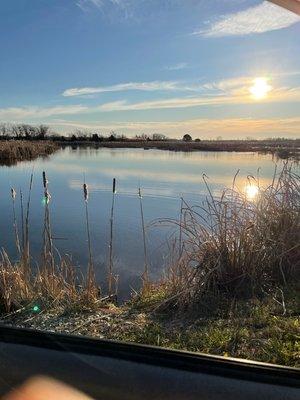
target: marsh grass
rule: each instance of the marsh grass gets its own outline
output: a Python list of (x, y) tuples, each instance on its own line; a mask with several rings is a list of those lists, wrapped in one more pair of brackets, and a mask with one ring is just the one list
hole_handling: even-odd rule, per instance
[(10, 140), (8, 141), (0, 141), (0, 164), (8, 165), (12, 165), (19, 161), (32, 160), (38, 157), (44, 157), (49, 155), (57, 151), (59, 147), (54, 143), (50, 141), (34, 141), (34, 142), (18, 140)]
[[(27, 308), (29, 310), (34, 307), (38, 310), (44, 310), (48, 308), (63, 307), (70, 310), (74, 308), (81, 309), (92, 308), (101, 301), (99, 288), (96, 284), (94, 277), (94, 268), (91, 256), (89, 223), (87, 207), (88, 193), (86, 184), (84, 191), (86, 210), (86, 222), (87, 226), (89, 251), (90, 256), (87, 277), (73, 266), (70, 257), (62, 257), (53, 243), (50, 215), (50, 203), (49, 182), (44, 171), (42, 176), (44, 193), (43, 202), (45, 208), (44, 217), (43, 238), (42, 257), (39, 263), (34, 262), (30, 254), (30, 239), (29, 241), (31, 196), (34, 175), (32, 171), (30, 178), (27, 203), (25, 213), (24, 211), (22, 191), (20, 196), (22, 227), (22, 248), (19, 243), (16, 216), (13, 212), (13, 224), (15, 232), (16, 246), (20, 246), (19, 262), (12, 262), (4, 249), (0, 253), (0, 311), (9, 313)], [(13, 207), (15, 206), (16, 194), (15, 190), (11, 190)]]
[[(224, 189), (220, 196), (214, 196), (209, 186), (207, 177), (203, 176), (208, 195), (201, 205), (191, 206), (183, 200), (180, 221), (167, 219), (161, 220), (157, 223), (178, 226), (180, 231), (180, 247), (177, 258), (172, 254), (167, 276), (159, 282), (149, 287), (148, 292), (143, 291), (142, 297), (137, 295), (137, 303), (170, 310), (207, 308), (211, 311), (215, 304), (219, 308), (219, 299), (228, 298), (233, 300), (269, 296), (279, 288), (284, 289), (294, 282), (299, 282), (300, 274), (300, 181), (293, 164), (286, 163), (280, 172), (275, 171), (272, 183), (267, 187), (261, 187), (258, 178), (249, 177), (250, 184), (257, 186), (257, 194), (254, 199), (249, 199), (245, 193), (236, 188), (234, 179), (231, 189)], [(157, 293), (161, 294), (157, 300)]]

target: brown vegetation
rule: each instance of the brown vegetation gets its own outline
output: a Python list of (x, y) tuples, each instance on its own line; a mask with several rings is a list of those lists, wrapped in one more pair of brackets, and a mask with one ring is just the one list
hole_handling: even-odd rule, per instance
[(242, 152), (247, 152), (270, 153), (281, 159), (294, 159), (299, 160), (300, 156), (300, 140), (259, 140), (255, 141), (243, 140), (214, 140), (192, 141), (168, 140), (161, 140), (157, 141), (151, 140), (141, 140), (135, 139), (117, 140), (109, 141), (105, 139), (99, 142), (95, 141), (76, 141), (65, 141), (65, 140), (59, 143), (63, 145), (84, 146), (91, 146), (111, 148), (142, 148), (147, 150), (152, 149), (156, 149), (172, 151), (180, 151), (189, 152), (193, 151)]
[(38, 157), (45, 157), (51, 154), (60, 148), (54, 143), (49, 141), (34, 141), (10, 140), (8, 141), (0, 141), (0, 164), (5, 165), (13, 165), (20, 161), (27, 161), (32, 160)]
[(223, 300), (248, 299), (258, 297), (273, 296), (275, 292), (280, 293), (292, 284), (299, 282), (300, 274), (300, 180), (292, 165), (286, 164), (281, 172), (275, 175), (272, 184), (266, 188), (259, 188), (259, 181), (252, 177), (250, 183), (258, 186), (256, 199), (249, 200), (246, 195), (236, 190), (234, 181), (232, 188), (224, 190), (220, 197), (214, 197), (207, 184), (208, 196), (204, 204), (193, 207), (184, 202), (180, 221), (164, 220), (159, 222), (179, 226), (181, 239), (178, 245), (178, 255), (172, 255), (172, 260), (168, 275), (160, 284), (143, 290), (140, 299), (142, 303), (154, 301), (161, 308), (175, 310), (188, 308), (195, 310), (207, 307), (211, 308), (214, 304), (218, 307)]

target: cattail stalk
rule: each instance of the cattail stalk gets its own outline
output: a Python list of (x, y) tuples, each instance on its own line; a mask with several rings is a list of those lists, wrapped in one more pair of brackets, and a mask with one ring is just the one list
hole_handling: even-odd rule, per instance
[(113, 277), (113, 234), (114, 214), (115, 195), (116, 193), (116, 180), (114, 177), (113, 181), (112, 200), (111, 214), (110, 221), (110, 234), (109, 255), (109, 261), (108, 282), (108, 293), (110, 297), (112, 295)]
[(33, 172), (32, 172), (30, 177), (29, 190), (27, 202), (26, 212), (25, 223), (25, 237), (24, 241), (25, 241), (24, 249), (23, 253), (24, 265), (25, 268), (27, 273), (29, 273), (29, 267), (30, 253), (29, 232), (29, 216), (31, 200), (31, 196), (33, 184)]
[(24, 222), (24, 213), (23, 198), (23, 194), (21, 188), (20, 190), (20, 201), (21, 217), (22, 235), (22, 250), (24, 253), (25, 239)]
[(21, 250), (19, 237), (17, 221), (16, 215), (15, 202), (16, 196), (16, 192), (14, 188), (11, 188), (11, 193), (13, 209), (13, 222), (15, 237), (16, 246), (18, 251), (19, 255), (21, 254)]
[(44, 244), (43, 248), (44, 258), (44, 263), (46, 267), (48, 255), (50, 256), (51, 268), (52, 274), (54, 274), (55, 270), (55, 263), (53, 251), (53, 245), (52, 234), (50, 214), (49, 204), (51, 199), (51, 196), (49, 192), (48, 187), (49, 182), (46, 176), (45, 170), (44, 172), (43, 170), (42, 176), (44, 192), (44, 203), (45, 207), (44, 222)]
[(87, 231), (88, 249), (89, 258), (87, 276), (87, 286), (88, 296), (90, 296), (93, 283), (94, 283), (94, 271), (93, 260), (91, 242), (90, 227), (89, 220), (88, 199), (89, 198), (88, 185), (84, 182), (83, 187), (83, 191), (85, 206), (86, 228)]
[(144, 271), (142, 279), (144, 284), (147, 284), (149, 280), (148, 261), (147, 251), (146, 232), (144, 218), (143, 205), (142, 198), (142, 194), (141, 189), (139, 186), (138, 193), (140, 204), (141, 221), (142, 227), (143, 243), (144, 255)]

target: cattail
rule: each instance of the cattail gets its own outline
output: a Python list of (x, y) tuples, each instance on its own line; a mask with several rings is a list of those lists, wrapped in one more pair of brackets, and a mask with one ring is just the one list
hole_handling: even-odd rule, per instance
[(113, 271), (113, 232), (114, 212), (115, 197), (116, 191), (116, 180), (117, 179), (113, 178), (112, 199), (111, 215), (110, 222), (110, 234), (109, 255), (109, 263), (108, 284), (108, 288), (109, 296), (113, 295), (112, 294)]
[(148, 275), (148, 265), (147, 252), (146, 233), (145, 225), (144, 220), (144, 216), (142, 198), (142, 194), (140, 186), (138, 189), (138, 195), (140, 202), (141, 223), (142, 227), (143, 242), (144, 254), (144, 267), (143, 280), (144, 284), (147, 283), (148, 283), (149, 276)]
[(22, 248), (24, 251), (25, 241), (25, 236), (24, 219), (24, 213), (23, 198), (23, 194), (21, 188), (20, 191), (20, 206), (21, 216), (22, 234)]
[(45, 190), (47, 189), (48, 185), (48, 180), (47, 180), (45, 171), (44, 170), (42, 174), (43, 178), (43, 186)]
[(13, 208), (13, 222), (15, 237), (16, 246), (19, 253), (20, 255), (21, 253), (21, 252), (19, 236), (18, 228), (16, 215), (15, 204), (16, 194), (17, 194), (14, 188), (11, 188), (11, 193)]
[(48, 205), (51, 199), (51, 196), (47, 188), (44, 193), (45, 203), (47, 205)]
[(44, 191), (44, 199), (43, 199), (45, 207), (44, 222), (44, 260), (45, 266), (46, 266), (48, 255), (50, 258), (52, 272), (54, 275), (55, 269), (55, 261), (53, 251), (53, 245), (52, 234), (50, 214), (49, 204), (51, 199), (51, 197), (50, 193), (48, 189), (48, 182), (45, 171), (43, 171), (42, 176)]
[(83, 190), (85, 205), (86, 229), (87, 233), (88, 247), (89, 259), (87, 275), (87, 287), (88, 297), (90, 297), (93, 284), (95, 279), (94, 272), (93, 258), (92, 253), (91, 241), (90, 228), (89, 221), (88, 200), (89, 195), (88, 190), (88, 185), (84, 182), (83, 186)]
[(26, 209), (25, 224), (25, 238), (24, 255), (23, 253), (24, 261), (24, 267), (27, 275), (29, 273), (29, 269), (30, 265), (29, 266), (30, 257), (30, 253), (29, 232), (29, 220), (30, 210), (31, 198), (33, 183), (33, 179), (34, 177), (33, 170), (30, 176), (29, 191), (28, 196)]
[(88, 200), (89, 193), (88, 192), (88, 186), (85, 182), (83, 185), (84, 201), (87, 202)]
[(11, 188), (11, 195), (14, 202), (16, 198), (16, 192), (14, 188)]

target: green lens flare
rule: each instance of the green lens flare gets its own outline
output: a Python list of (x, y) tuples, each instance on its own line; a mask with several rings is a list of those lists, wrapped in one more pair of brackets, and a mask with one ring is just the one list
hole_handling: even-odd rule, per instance
[(39, 312), (40, 310), (39, 306), (35, 305), (34, 307), (33, 305), (33, 312)]

